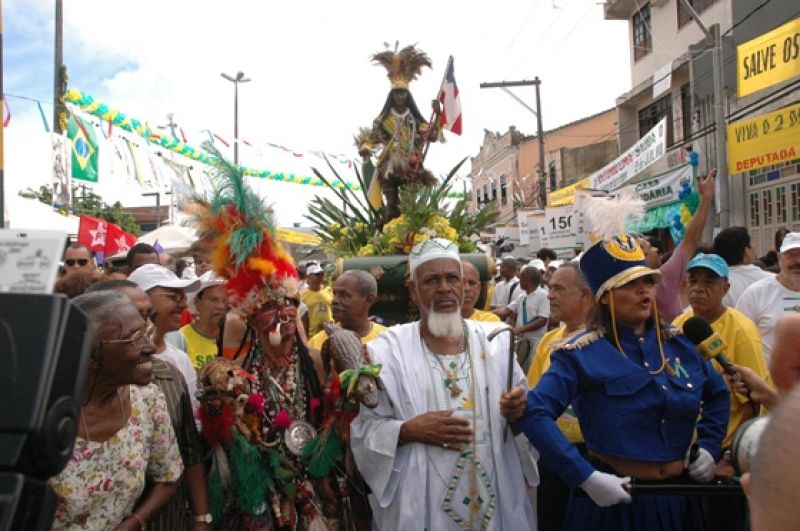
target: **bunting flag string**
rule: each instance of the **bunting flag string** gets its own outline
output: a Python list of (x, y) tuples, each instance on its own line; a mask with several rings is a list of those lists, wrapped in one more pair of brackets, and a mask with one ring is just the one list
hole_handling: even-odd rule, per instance
[[(77, 89), (73, 88), (67, 91), (64, 97), (66, 102), (73, 104), (83, 111), (108, 123), (108, 137), (110, 138), (113, 126), (117, 126), (130, 133), (137, 134), (148, 142), (196, 161), (213, 166), (217, 162), (216, 158), (202, 149), (188, 144), (185, 132), (180, 128), (180, 139), (177, 135), (161, 134), (152, 130), (147, 123), (128, 116), (122, 112), (94, 99), (92, 96)], [(253, 177), (287, 183), (326, 187), (326, 182), (315, 176), (303, 176), (288, 172), (277, 172), (266, 169), (241, 167), (244, 174)], [(336, 179), (329, 179), (330, 185), (338, 189), (361, 190), (360, 184)], [(330, 155), (314, 153), (324, 159), (328, 157), (352, 168), (353, 161), (342, 154)], [(273, 143), (266, 143), (267, 146), (289, 153), (298, 158), (304, 157), (304, 153)], [(7, 112), (3, 126), (7, 126), (11, 118), (10, 109), (4, 95), (3, 99)], [(209, 130), (204, 130), (213, 143), (215, 137), (227, 146), (231, 145)], [(464, 193), (452, 191), (447, 195), (452, 198), (462, 198)], [(243, 143), (252, 147), (252, 143), (239, 139)], [(44, 119), (44, 114), (40, 105), (40, 111)], [(48, 129), (47, 123), (44, 128)]]
[(40, 102), (38, 100), (36, 103), (41, 117), (42, 119), (45, 130), (48, 133), (50, 133), (49, 123), (48, 122), (44, 111)]

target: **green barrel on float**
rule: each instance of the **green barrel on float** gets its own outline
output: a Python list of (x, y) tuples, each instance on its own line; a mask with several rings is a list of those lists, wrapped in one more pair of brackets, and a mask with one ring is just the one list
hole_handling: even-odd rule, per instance
[[(381, 317), (386, 325), (399, 324), (413, 321), (418, 318), (416, 306), (411, 298), (407, 285), (409, 279), (408, 262), (408, 255), (384, 255), (380, 256), (353, 257), (337, 259), (333, 278), (348, 270), (363, 270), (369, 272), (376, 278), (378, 285), (378, 296), (376, 301), (370, 309), (370, 314)], [(486, 300), (488, 283), (495, 275), (495, 263), (491, 255), (480, 253), (461, 254), (461, 258), (473, 264), (479, 272), (482, 288), (475, 308), (483, 308)]]

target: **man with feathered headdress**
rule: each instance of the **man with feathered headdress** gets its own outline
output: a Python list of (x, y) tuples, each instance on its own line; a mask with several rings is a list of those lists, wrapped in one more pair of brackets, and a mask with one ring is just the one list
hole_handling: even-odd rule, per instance
[[(417, 183), (432, 186), (436, 181), (434, 176), (423, 167), (424, 150), (427, 143), (440, 140), (441, 130), (437, 120), (425, 121), (408, 89), (410, 82), (418, 77), (423, 67), (432, 67), (428, 55), (411, 45), (399, 51), (386, 50), (372, 56), (372, 60), (386, 68), (391, 88), (383, 108), (370, 129), (362, 129), (356, 138), (357, 147), (364, 160), (365, 176), (373, 175), (370, 187), (370, 202), (376, 209), (380, 202), (379, 191), (381, 188), (386, 201), (386, 221), (400, 216), (398, 191), (401, 185)], [(373, 167), (370, 155), (379, 146), (383, 147), (376, 163)], [(434, 116), (440, 115), (439, 101), (433, 100)]]
[(332, 448), (316, 434), (323, 424), (323, 410), (327, 410), (314, 364), (298, 334), (299, 289), (293, 258), (278, 243), (269, 213), (258, 195), (245, 184), (241, 170), (219, 157), (219, 179), (215, 196), (206, 210), (196, 213), (202, 239), (210, 244), (212, 268), (215, 274), (223, 278), (231, 307), (246, 322), (246, 351), (236, 361), (222, 357), (215, 358), (204, 369), (198, 386), (202, 394), (198, 415), (202, 423), (202, 433), (213, 449), (213, 464), (209, 477), (209, 497), (213, 517), (225, 530), (276, 529), (306, 529), (323, 530), (336, 523), (345, 497), (330, 473), (343, 446), (339, 439), (331, 453), (329, 466), (312, 473), (309, 458), (304, 452), (308, 443), (314, 441), (314, 446)]

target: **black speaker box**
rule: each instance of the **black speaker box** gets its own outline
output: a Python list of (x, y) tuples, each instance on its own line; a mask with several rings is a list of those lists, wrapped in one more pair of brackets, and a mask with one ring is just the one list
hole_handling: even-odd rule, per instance
[(76, 436), (92, 334), (85, 316), (62, 295), (9, 294), (0, 294), (0, 529), (47, 529), (51, 524), (55, 498), (46, 480), (63, 470), (70, 458)]

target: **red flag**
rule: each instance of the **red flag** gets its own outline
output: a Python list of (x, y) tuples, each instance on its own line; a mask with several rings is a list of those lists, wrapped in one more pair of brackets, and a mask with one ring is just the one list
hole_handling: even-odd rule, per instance
[(458, 135), (462, 134), (462, 123), (460, 97), (454, 76), (453, 58), (452, 55), (449, 59), (445, 75), (439, 92), (438, 99), (442, 106), (442, 112), (440, 116), (440, 123), (445, 129), (449, 130)]
[(137, 242), (137, 237), (121, 229), (118, 225), (109, 222), (108, 227), (108, 236), (106, 242), (105, 255), (109, 257), (119, 253), (127, 253), (130, 249)]
[(80, 215), (80, 219), (78, 235), (78, 242), (87, 246), (94, 252), (104, 252), (106, 245), (107, 234), (110, 223), (105, 220), (85, 215)]

